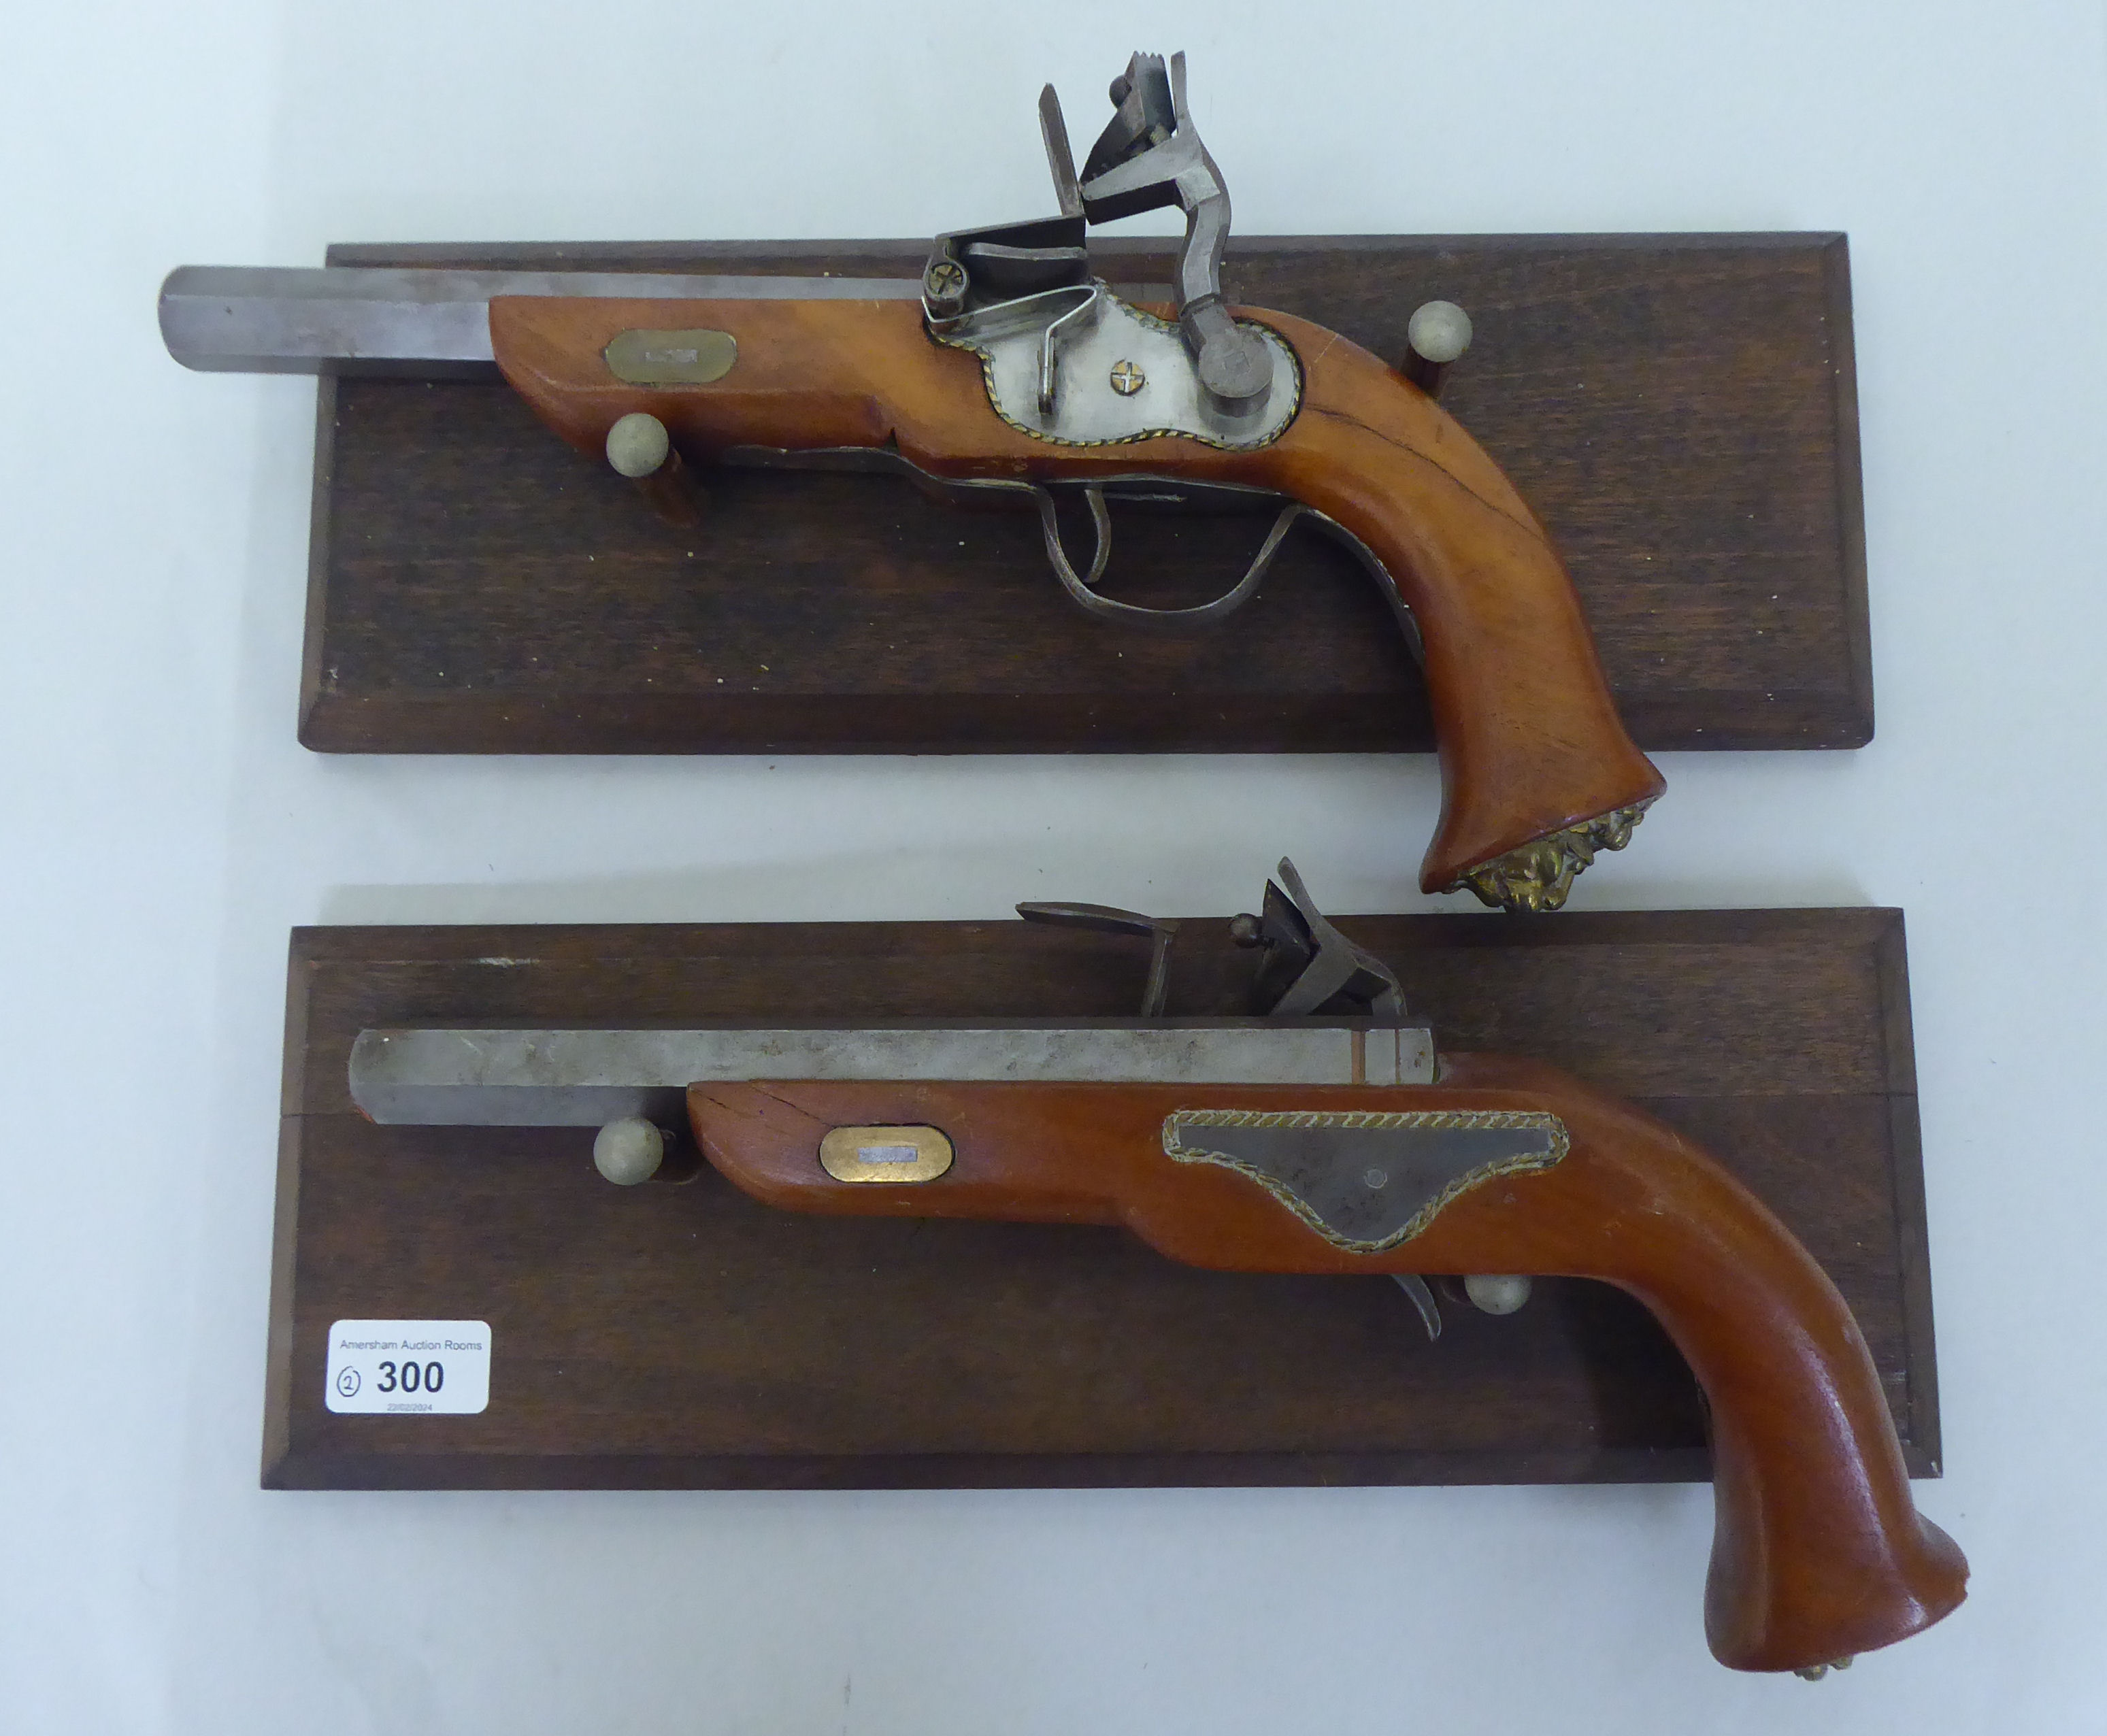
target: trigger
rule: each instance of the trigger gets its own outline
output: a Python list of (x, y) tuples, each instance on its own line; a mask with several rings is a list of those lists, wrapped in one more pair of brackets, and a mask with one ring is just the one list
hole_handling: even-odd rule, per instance
[(1253, 598), (1289, 529), (1307, 509), (1298, 501), (1285, 502), (1249, 568), (1231, 589), (1207, 603), (1186, 608), (1158, 608), (1123, 603), (1099, 594), (1095, 589), (1103, 576), (1111, 550), (1111, 522), (1102, 486), (1089, 482), (1082, 489), (1091, 514), (1096, 542), (1088, 573), (1078, 574), (1065, 551), (1052, 493), (1041, 484), (1027, 484), (1038, 507), (1045, 548), (1055, 576), (1069, 597), (1089, 615), (1127, 626), (1174, 631), (1217, 625)]
[(1442, 1318), (1436, 1298), (1424, 1278), (1417, 1274), (1399, 1273), (1391, 1275), (1398, 1285), (1411, 1300), (1417, 1311), (1431, 1340), (1438, 1340), (1442, 1332)]

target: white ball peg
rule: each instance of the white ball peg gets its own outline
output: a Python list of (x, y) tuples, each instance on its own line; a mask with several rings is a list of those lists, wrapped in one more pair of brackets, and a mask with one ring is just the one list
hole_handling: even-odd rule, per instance
[(1432, 300), (1419, 305), (1408, 323), (1408, 352), (1400, 371), (1431, 397), (1438, 397), (1447, 368), (1462, 356), (1471, 343), (1471, 322), (1462, 307), (1444, 300)]
[(1444, 365), (1458, 361), (1470, 347), (1473, 331), (1467, 313), (1459, 305), (1442, 299), (1422, 303), (1410, 317), (1407, 339), (1413, 350), (1428, 361)]
[(625, 414), (611, 426), (606, 441), (606, 454), (611, 467), (624, 477), (636, 480), (654, 474), (663, 465), (671, 450), (670, 437), (663, 423), (654, 415), (641, 411)]
[(1533, 1286), (1528, 1276), (1473, 1274), (1465, 1277), (1464, 1286), (1470, 1302), (1480, 1310), (1490, 1315), (1504, 1316), (1516, 1312), (1528, 1302)]
[(593, 1146), (593, 1163), (600, 1174), (611, 1182), (627, 1187), (649, 1181), (659, 1169), (665, 1156), (665, 1138), (659, 1127), (644, 1117), (627, 1117), (606, 1124), (597, 1133)]

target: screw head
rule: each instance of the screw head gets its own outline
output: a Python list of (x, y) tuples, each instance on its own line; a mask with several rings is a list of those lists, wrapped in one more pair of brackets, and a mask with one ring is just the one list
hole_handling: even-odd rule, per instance
[(946, 258), (941, 258), (931, 262), (924, 271), (923, 284), (924, 292), (931, 299), (946, 302), (956, 301), (964, 296), (967, 285), (967, 276), (963, 267), (955, 261)]
[(1209, 334), (1197, 359), (1197, 370), (1202, 387), (1225, 407), (1251, 413), (1261, 406), (1273, 381), (1272, 361), (1263, 342), (1246, 328), (1232, 326), (1227, 332)]
[(1124, 397), (1130, 397), (1139, 392), (1146, 384), (1146, 376), (1143, 371), (1130, 361), (1123, 359), (1115, 364), (1110, 371), (1110, 383), (1116, 392)]

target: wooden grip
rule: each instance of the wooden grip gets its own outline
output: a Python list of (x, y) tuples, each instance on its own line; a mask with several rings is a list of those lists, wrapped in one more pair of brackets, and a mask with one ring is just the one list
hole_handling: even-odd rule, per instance
[[(1598, 1278), (1631, 1291), (1656, 1314), (1690, 1363), (1709, 1402), (1718, 1520), (1705, 1604), (1708, 1640), (1720, 1662), (1746, 1671), (1806, 1668), (1894, 1642), (1939, 1620), (1963, 1599), (1967, 1564), (1951, 1539), (1916, 1513), (1894, 1424), (1870, 1355), (1843, 1299), (1789, 1231), (1714, 1161), (1660, 1123), (1550, 1068), (1494, 1056), (1444, 1056), (1442, 1085), (1411, 1088), (1170, 1087), (1071, 1083), (775, 1083), (691, 1087), (690, 1118), (703, 1151), (735, 1184), (766, 1203), (808, 1212), (1125, 1225), (1170, 1258), (1217, 1269), (1306, 1273), (1522, 1273)], [(1165, 1118), (1193, 1111), (1516, 1111), (1557, 1116), (1570, 1145), (1551, 1167), (1489, 1178), (1449, 1200), (1416, 1235), (1377, 1253), (1329, 1239), (1250, 1176), (1226, 1167), (1176, 1162), (1165, 1153)], [(947, 1173), (914, 1184), (837, 1182), (820, 1167), (819, 1142), (834, 1127), (891, 1125), (940, 1128), (957, 1154)]]
[(1304, 409), (1281, 440), (1259, 455), (1274, 487), (1327, 514), (1368, 546), (1418, 626), (1443, 774), (1442, 814), (1420, 869), (1422, 890), (1446, 890), (1471, 870), (1525, 844), (1657, 797), (1664, 782), (1623, 729), (1576, 594), (1548, 533), (1496, 464), (1444, 410), (1374, 356), (1319, 330), (1269, 313), (1264, 319), (1289, 331), (1307, 363)]
[[(1097, 446), (1060, 446), (1011, 427), (991, 409), (976, 357), (932, 341), (914, 303), (838, 301), (677, 302), (498, 297), (490, 303), (492, 339), (499, 368), (544, 421), (582, 451), (597, 455), (614, 420), (633, 410), (649, 410), (699, 460), (744, 445), (799, 451), (890, 447), (932, 475), (953, 479), (1092, 480), (1138, 471), (1265, 489), (1299, 500), (1335, 521), (1376, 554), (1419, 626), (1443, 770), (1444, 812), (1420, 871), (1422, 889), (1439, 891), (1508, 851), (1656, 796), (1664, 783), (1622, 729), (1569, 578), (1545, 532), (1498, 467), (1450, 416), (1379, 359), (1324, 329), (1283, 314), (1242, 310), (1285, 338), (1304, 369), (1301, 408), (1279, 438), (1256, 450), (1229, 452), (1181, 436)], [(610, 372), (602, 352), (624, 330), (694, 329), (730, 332), (738, 358), (724, 377), (705, 385), (626, 385)]]

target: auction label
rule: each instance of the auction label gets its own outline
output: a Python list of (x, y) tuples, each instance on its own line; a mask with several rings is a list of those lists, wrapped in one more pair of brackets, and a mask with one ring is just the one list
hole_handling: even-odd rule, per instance
[(327, 1410), (339, 1414), (456, 1415), (482, 1413), (488, 1406), (492, 1328), (482, 1321), (339, 1320), (330, 1328), (325, 1393)]

